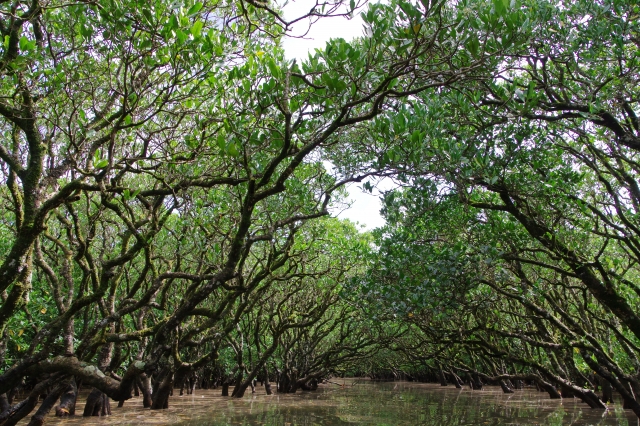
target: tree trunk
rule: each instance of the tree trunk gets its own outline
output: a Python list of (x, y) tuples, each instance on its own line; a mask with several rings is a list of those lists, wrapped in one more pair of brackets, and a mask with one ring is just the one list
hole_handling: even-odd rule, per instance
[(156, 390), (152, 396), (153, 400), (151, 407), (151, 409), (164, 409), (168, 408), (168, 400), (172, 390), (173, 386), (173, 382), (174, 374), (170, 370), (160, 382)]
[(244, 395), (248, 386), (252, 382), (248, 381), (250, 382), (245, 382), (237, 383), (237, 381), (235, 385), (232, 393), (232, 397), (238, 398), (242, 398)]
[(602, 395), (602, 400), (605, 404), (610, 402), (613, 403), (613, 389), (611, 383), (605, 379), (601, 378)]
[(229, 395), (229, 384), (225, 382), (225, 383), (222, 384), (222, 392), (221, 396), (225, 396), (228, 397)]
[(546, 391), (549, 395), (551, 400), (552, 399), (561, 399), (561, 396), (557, 389), (552, 384), (545, 382), (541, 380), (537, 383), (541, 390)]
[[(36, 407), (39, 399), (40, 393), (34, 394), (33, 391), (28, 398), (24, 400), (12, 407), (8, 410), (0, 415), (0, 424), (3, 426), (15, 426), (19, 421), (28, 416), (31, 411)], [(6, 417), (6, 419), (3, 423), (3, 421)]]
[[(639, 385), (637, 381), (635, 382), (627, 382), (625, 383), (629, 389), (630, 392), (635, 399), (636, 402), (640, 402), (640, 383)], [(628, 399), (624, 398), (623, 399), (623, 409), (633, 409), (633, 406)]]
[(472, 385), (474, 390), (480, 390), (483, 388), (483, 384), (478, 374), (474, 373), (473, 373), (471, 377), (472, 379)]
[(58, 417), (62, 417), (71, 416), (75, 415), (75, 409), (77, 398), (78, 391), (76, 383), (73, 378), (67, 385), (62, 394), (60, 398), (60, 404), (55, 407), (55, 415)]
[(234, 385), (234, 389), (232, 393), (232, 397), (241, 398), (243, 397), (246, 390), (249, 386), (252, 380), (252, 376), (243, 382), (243, 378), (244, 374), (243, 373), (245, 369), (244, 365), (238, 366), (238, 370)]
[(578, 398), (579, 398), (584, 402), (588, 404), (591, 408), (598, 409), (606, 409), (607, 407), (599, 397), (592, 391), (589, 390), (584, 392), (574, 392)]
[[(184, 394), (185, 385), (187, 384), (188, 374), (189, 376), (188, 372), (179, 370), (175, 372), (174, 378), (176, 386), (180, 389), (179, 394), (179, 396), (183, 396)], [(188, 389), (187, 392), (188, 394)]]
[[(42, 426), (45, 422), (45, 418), (49, 413), (62, 394), (67, 388), (69, 385), (69, 383), (62, 383), (51, 390), (51, 391), (44, 400), (28, 424), (28, 426)], [(74, 381), (72, 378), (70, 381)]]
[(111, 411), (109, 397), (97, 388), (94, 388), (90, 393), (87, 398), (83, 414), (84, 417), (91, 416), (100, 416), (111, 415)]
[(9, 409), (10, 408), (10, 404), (6, 393), (2, 393), (4, 394), (0, 394), (0, 413), (1, 413)]
[(451, 370), (450, 373), (451, 377), (452, 375), (454, 386), (458, 389), (462, 389), (462, 388), (464, 384), (460, 377), (458, 376)]
[[(188, 394), (193, 395), (195, 391), (197, 382), (197, 377), (195, 375), (191, 377), (189, 380), (189, 389)], [(214, 387), (215, 389), (215, 385), (214, 383)]]
[(134, 396), (136, 397), (140, 396), (140, 393), (139, 388), (137, 382), (138, 381), (134, 381), (133, 386)]
[(441, 387), (442, 386), (447, 386), (448, 384), (443, 370), (441, 369), (439, 369), (439, 374), (438, 374)]
[(143, 396), (143, 408), (147, 408), (151, 407), (153, 400), (152, 401), (151, 385), (150, 380), (147, 375), (143, 373), (139, 375), (136, 379), (136, 383), (141, 392)]
[(265, 363), (264, 370), (264, 382), (265, 391), (267, 395), (272, 395), (272, 389), (271, 384), (269, 380), (269, 373), (267, 367)]
[(562, 387), (561, 390), (561, 396), (563, 399), (566, 398), (573, 398), (576, 396), (574, 391), (571, 389), (564, 387)]
[(40, 396), (55, 378), (51, 378), (37, 384), (26, 399), (12, 406), (0, 414), (0, 425), (5, 426), (14, 426), (21, 420), (27, 416), (37, 406)]
[(504, 379), (501, 379), (498, 381), (503, 393), (514, 393), (514, 392), (507, 384)]

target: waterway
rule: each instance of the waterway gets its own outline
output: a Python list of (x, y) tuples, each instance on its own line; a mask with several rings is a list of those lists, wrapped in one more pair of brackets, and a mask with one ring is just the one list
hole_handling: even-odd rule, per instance
[[(607, 425), (640, 426), (640, 422), (630, 410), (623, 410), (619, 404), (612, 404), (608, 410), (594, 410), (576, 399), (550, 400), (547, 394), (531, 389), (517, 391), (513, 394), (504, 394), (499, 387), (487, 387), (479, 392), (466, 388), (459, 391), (452, 386), (442, 387), (438, 385), (407, 382), (395, 382), (375, 383), (350, 379), (335, 379), (334, 383), (324, 384), (316, 391), (267, 396), (259, 386), (256, 394), (249, 393), (241, 400), (220, 396), (220, 390), (196, 390), (195, 395), (170, 397), (170, 409), (151, 411), (142, 407), (140, 398), (131, 399), (118, 409), (116, 403), (112, 404), (112, 415), (104, 418), (83, 418), (79, 416), (63, 420), (52, 417), (47, 420), (46, 425), (65, 426), (119, 426), (144, 424), (194, 426), (217, 425), (272, 425), (276, 426), (347, 425), (534, 425)], [(83, 404), (79, 399), (77, 412), (82, 413)]]

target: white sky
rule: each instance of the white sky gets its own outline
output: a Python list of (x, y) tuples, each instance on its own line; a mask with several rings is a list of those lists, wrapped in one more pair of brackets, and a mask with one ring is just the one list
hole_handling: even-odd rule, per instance
[[(348, 41), (363, 34), (363, 23), (359, 15), (355, 15), (351, 20), (342, 17), (326, 18), (321, 19), (312, 26), (305, 38), (287, 37), (283, 44), (287, 58), (298, 58), (302, 60), (307, 57), (308, 52), (318, 48), (323, 48), (330, 38), (342, 38)], [(371, 229), (384, 225), (384, 221), (380, 214), (381, 205), (378, 192), (374, 189), (373, 194), (362, 192), (360, 183), (354, 183), (347, 187), (352, 204), (350, 208), (341, 212), (338, 217), (345, 218), (363, 225), (365, 229)], [(313, 0), (291, 0), (282, 8), (286, 19), (290, 20), (306, 14), (316, 2)], [(308, 22), (302, 20), (290, 31), (293, 36), (304, 34), (308, 27)], [(382, 181), (380, 188), (389, 189), (394, 185), (389, 181)]]

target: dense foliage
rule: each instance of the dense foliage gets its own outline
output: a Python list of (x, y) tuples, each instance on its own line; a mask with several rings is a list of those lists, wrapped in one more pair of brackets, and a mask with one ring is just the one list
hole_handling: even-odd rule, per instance
[[(466, 376), (476, 388), (483, 380), (500, 384), (506, 392), (528, 380), (556, 396), (576, 395), (593, 407), (604, 407), (610, 396), (594, 394), (595, 387), (618, 390), (626, 406), (640, 416), (640, 288), (637, 283), (640, 257), (638, 162), (640, 127), (638, 119), (638, 6), (620, 0), (563, 3), (540, 0), (395, 1), (371, 5), (339, 1), (316, 4), (302, 20), (362, 11), (365, 35), (351, 42), (335, 39), (303, 60), (286, 60), (280, 43), (291, 25), (271, 2), (223, 0), (178, 3), (99, 0), (71, 4), (40, 0), (0, 3), (0, 74), (0, 180), (0, 425), (11, 425), (33, 412), (42, 394), (48, 395), (30, 421), (39, 425), (55, 404), (57, 415), (73, 414), (79, 385), (91, 389), (84, 415), (107, 414), (110, 398), (122, 404), (140, 391), (146, 407), (167, 408), (173, 388), (233, 386), (232, 397), (240, 397), (260, 379), (269, 393), (272, 379), (280, 393), (312, 388), (330, 374), (425, 373), (459, 385)], [(369, 235), (328, 214), (343, 202), (345, 184), (392, 176), (399, 188), (385, 195), (386, 226)]]
[[(376, 233), (380, 249), (367, 276), (354, 289), (407, 319), (412, 331), (398, 345), (413, 359), (424, 362), (454, 380), (455, 376), (480, 375), (510, 390), (507, 381), (534, 380), (554, 397), (575, 395), (593, 407), (604, 407), (614, 387), (626, 406), (639, 415), (640, 296), (638, 260), (638, 146), (640, 131), (638, 119), (638, 6), (623, 1), (607, 2), (574, 2), (570, 5), (530, 4), (539, 20), (532, 24), (528, 42), (504, 57), (500, 74), (490, 81), (445, 88), (437, 94), (418, 94), (405, 113), (381, 116), (373, 124), (372, 139), (382, 142), (403, 139), (391, 151), (379, 151), (377, 155), (394, 166), (404, 186), (385, 196), (387, 226)], [(593, 393), (600, 386), (605, 391), (601, 399)]]

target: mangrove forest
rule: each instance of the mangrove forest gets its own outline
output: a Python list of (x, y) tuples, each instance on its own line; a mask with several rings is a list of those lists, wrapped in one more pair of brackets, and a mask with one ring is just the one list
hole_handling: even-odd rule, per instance
[[(0, 0), (0, 426), (27, 425), (111, 415), (134, 404), (148, 415), (173, 407), (180, 397), (206, 391), (234, 402), (258, 392), (275, 396), (360, 386), (358, 380), (436, 383), (428, 398), (462, 389), (466, 395), (544, 395), (600, 414), (617, 407), (633, 420), (640, 417), (640, 4), (631, 0), (300, 0), (304, 12), (292, 17), (284, 0)], [(361, 35), (350, 40), (334, 37), (304, 57), (289, 58), (284, 47), (294, 28), (308, 28), (330, 19), (357, 23)], [(370, 230), (342, 217), (354, 188), (379, 196), (384, 225)], [(432, 416), (423, 398), (412, 394), (412, 404)]]

